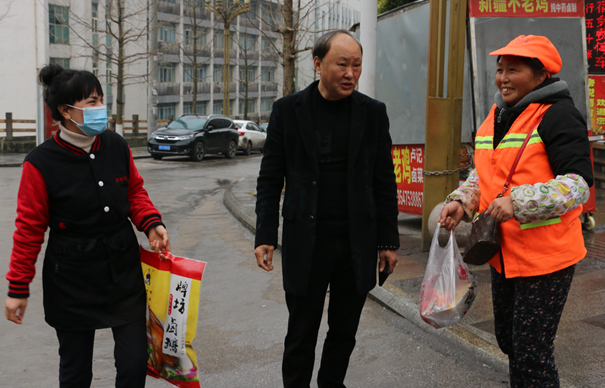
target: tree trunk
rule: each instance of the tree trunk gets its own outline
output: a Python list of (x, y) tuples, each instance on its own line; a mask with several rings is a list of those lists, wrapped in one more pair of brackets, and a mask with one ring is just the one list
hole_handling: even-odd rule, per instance
[(284, 0), (284, 23), (285, 23), (283, 35), (283, 96), (295, 93), (294, 72), (296, 55), (294, 55), (296, 38), (296, 30), (294, 27), (294, 19), (293, 0)]

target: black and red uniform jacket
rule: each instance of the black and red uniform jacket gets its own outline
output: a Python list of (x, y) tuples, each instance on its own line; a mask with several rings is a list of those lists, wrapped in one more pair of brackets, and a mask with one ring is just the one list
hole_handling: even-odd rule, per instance
[(143, 180), (136, 168), (128, 145), (122, 137), (109, 130), (96, 137), (89, 153), (61, 139), (58, 133), (30, 152), (24, 162), (18, 197), (16, 228), (7, 279), (9, 283), (8, 296), (16, 298), (29, 298), (29, 286), (35, 274), (35, 265), (47, 227), (64, 235), (76, 237), (94, 237), (114, 229), (129, 218), (139, 230), (147, 234), (151, 228), (162, 224), (161, 216), (150, 200), (147, 192), (143, 187)]

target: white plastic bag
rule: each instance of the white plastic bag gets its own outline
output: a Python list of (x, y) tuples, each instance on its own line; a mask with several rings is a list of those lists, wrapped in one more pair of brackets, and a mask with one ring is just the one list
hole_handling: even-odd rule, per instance
[(475, 279), (464, 262), (458, 248), (455, 237), (451, 233), (448, 242), (443, 249), (439, 244), (438, 239), (440, 224), (437, 224), (430, 249), (429, 256), (420, 296), (420, 315), (424, 321), (436, 328), (450, 327), (458, 323), (467, 312), (475, 298)]

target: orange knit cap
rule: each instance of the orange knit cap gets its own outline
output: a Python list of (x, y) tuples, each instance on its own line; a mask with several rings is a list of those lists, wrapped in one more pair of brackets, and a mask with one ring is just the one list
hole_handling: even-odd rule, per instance
[(521, 35), (514, 39), (506, 46), (488, 54), (491, 56), (506, 55), (534, 58), (540, 61), (551, 75), (557, 74), (561, 70), (562, 64), (562, 60), (558, 51), (549, 39), (543, 36), (531, 35)]

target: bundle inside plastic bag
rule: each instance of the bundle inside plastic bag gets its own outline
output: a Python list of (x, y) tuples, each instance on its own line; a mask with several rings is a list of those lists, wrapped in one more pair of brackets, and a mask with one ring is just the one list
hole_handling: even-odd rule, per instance
[(438, 240), (440, 224), (437, 224), (430, 249), (429, 256), (420, 296), (420, 315), (423, 320), (435, 328), (443, 328), (452, 326), (459, 322), (469, 309), (475, 298), (476, 281), (463, 260), (458, 248), (455, 237), (451, 234), (445, 247), (440, 246)]

